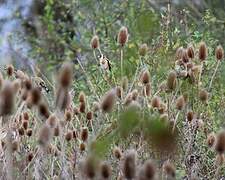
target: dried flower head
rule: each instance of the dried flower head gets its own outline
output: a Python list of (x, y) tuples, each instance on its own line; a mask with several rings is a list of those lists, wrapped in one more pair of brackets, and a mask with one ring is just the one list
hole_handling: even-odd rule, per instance
[(13, 152), (18, 151), (19, 147), (19, 142), (17, 140), (13, 140), (11, 144), (11, 147)]
[(65, 117), (65, 121), (71, 121), (72, 119), (72, 112), (70, 110), (66, 110), (64, 115)]
[(15, 103), (14, 101), (15, 95), (12, 83), (8, 81), (5, 81), (2, 88), (0, 92), (0, 116), (9, 115), (13, 113)]
[(106, 162), (103, 162), (100, 167), (100, 172), (102, 179), (106, 180), (111, 178), (112, 173), (112, 169), (110, 165)]
[(100, 45), (99, 41), (99, 37), (96, 35), (94, 35), (91, 40), (90, 45), (92, 49), (98, 49), (99, 47), (99, 43)]
[(209, 94), (208, 93), (205, 89), (201, 89), (203, 90), (200, 90), (199, 95), (199, 99), (203, 102), (207, 102)]
[(163, 170), (165, 174), (165, 176), (166, 174), (168, 178), (175, 178), (176, 174), (176, 170), (174, 166), (171, 162), (167, 161), (165, 162), (164, 162), (163, 166)]
[(189, 61), (189, 57), (186, 49), (184, 49), (182, 55), (182, 60), (184, 63), (188, 63)]
[(178, 98), (176, 102), (176, 109), (181, 110), (184, 108), (185, 104), (185, 100), (183, 95), (179, 97)]
[(65, 137), (66, 141), (70, 141), (73, 137), (73, 133), (74, 132), (70, 131), (66, 133)]
[(136, 172), (136, 151), (132, 150), (129, 151), (125, 154), (124, 159), (122, 170), (124, 177), (128, 179), (132, 179), (135, 178)]
[(215, 133), (211, 132), (213, 133), (210, 133), (207, 137), (207, 141), (206, 141), (208, 146), (210, 147), (210, 148), (214, 146), (216, 141), (216, 137)]
[(154, 96), (151, 101), (151, 106), (154, 108), (159, 108), (161, 103), (161, 101), (160, 97), (156, 96)]
[(33, 105), (36, 105), (40, 102), (41, 98), (41, 92), (39, 88), (38, 87), (34, 87), (34, 89), (33, 87), (30, 93), (30, 100)]
[(147, 44), (145, 43), (143, 44), (141, 44), (139, 48), (139, 52), (140, 56), (145, 56), (147, 54), (148, 48)]
[(181, 60), (183, 55), (184, 48), (183, 47), (179, 47), (176, 52), (176, 60)]
[(123, 26), (123, 27), (120, 28), (117, 39), (120, 46), (121, 44), (122, 48), (126, 43), (128, 40), (128, 32), (127, 28)]
[(84, 92), (82, 91), (81, 91), (78, 98), (80, 103), (85, 103), (86, 101), (86, 96)]
[(122, 153), (119, 147), (116, 147), (113, 149), (113, 153), (116, 158), (120, 160), (122, 156)]
[(27, 120), (23, 120), (22, 123), (23, 128), (26, 130), (28, 127), (28, 121)]
[(49, 143), (52, 137), (52, 132), (50, 128), (46, 125), (44, 125), (40, 130), (38, 138), (38, 142), (41, 146), (46, 147), (47, 147), (47, 146)]
[(6, 71), (8, 76), (12, 76), (14, 72), (14, 68), (13, 65), (9, 64), (11, 65), (8, 65)]
[(59, 76), (59, 80), (60, 86), (64, 88), (68, 88), (71, 85), (73, 76), (73, 72), (72, 67), (74, 66), (70, 63), (64, 63), (60, 72)]
[(187, 49), (187, 54), (190, 59), (194, 59), (195, 53), (194, 54), (194, 49), (192, 45), (189, 45)]
[(136, 101), (138, 97), (138, 90), (136, 89), (135, 88), (132, 92), (132, 97), (133, 101)]
[(86, 118), (88, 121), (92, 120), (93, 116), (93, 115), (92, 111), (89, 111), (88, 113), (87, 111)]
[(85, 143), (83, 142), (81, 142), (79, 146), (80, 151), (85, 151), (86, 147)]
[(150, 75), (148, 70), (144, 70), (141, 74), (141, 78), (140, 79), (142, 84), (146, 85), (146, 84), (150, 83)]
[(219, 131), (216, 137), (215, 149), (219, 154), (223, 154), (225, 151), (225, 130), (220, 130), (222, 131)]
[(224, 51), (222, 46), (220, 45), (218, 46), (217, 47), (215, 51), (215, 53), (216, 59), (221, 61), (224, 57)]
[(205, 43), (206, 42), (201, 42), (199, 48), (199, 52), (198, 53), (200, 62), (201, 61), (205, 61), (207, 57), (208, 53), (207, 47)]
[(141, 168), (138, 175), (139, 180), (154, 180), (156, 175), (156, 167), (152, 160), (147, 160)]
[(89, 156), (84, 160), (83, 164), (83, 168), (82, 169), (85, 176), (90, 179), (94, 179), (95, 175), (96, 177), (97, 172), (96, 172), (98, 168), (97, 165), (97, 163), (95, 158), (91, 156)]
[(111, 112), (113, 108), (115, 101), (115, 91), (113, 90), (109, 90), (111, 91), (108, 91), (102, 99), (101, 104), (101, 108), (103, 112)]
[(188, 122), (191, 122), (194, 118), (194, 112), (192, 111), (188, 111), (186, 115)]
[(81, 140), (85, 142), (86, 140), (87, 142), (88, 136), (88, 129), (89, 128), (86, 127), (82, 128), (81, 133)]
[(40, 115), (46, 118), (47, 120), (49, 118), (50, 114), (48, 107), (44, 102), (41, 102), (38, 106), (39, 111)]
[(170, 89), (170, 91), (175, 89), (176, 88), (177, 80), (177, 76), (176, 72), (172, 71), (168, 74), (167, 83), (167, 87), (169, 91)]
[(79, 108), (79, 112), (81, 113), (85, 113), (86, 109), (86, 103), (82, 102), (81, 101)]

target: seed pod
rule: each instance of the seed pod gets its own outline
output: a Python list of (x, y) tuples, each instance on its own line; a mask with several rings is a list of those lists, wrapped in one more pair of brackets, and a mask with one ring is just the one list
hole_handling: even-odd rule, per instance
[(8, 65), (6, 71), (7, 71), (7, 75), (10, 76), (12, 76), (14, 72), (14, 68), (13, 65), (9, 64), (11, 65)]
[(203, 42), (201, 42), (199, 48), (199, 55), (198, 53), (199, 57), (200, 62), (201, 61), (205, 61), (207, 57), (208, 53), (207, 47), (205, 43)]
[(176, 88), (177, 81), (176, 83), (177, 79), (177, 77), (176, 72), (172, 71), (171, 71), (168, 76), (167, 81), (167, 86), (168, 90), (172, 91), (173, 90)]
[(24, 83), (22, 83), (24, 88), (29, 91), (30, 90), (32, 89), (32, 84), (31, 79), (27, 78), (25, 78), (22, 82)]
[(34, 157), (33, 152), (29, 152), (27, 156), (27, 161), (30, 162), (32, 161), (33, 157)]
[(46, 117), (44, 118), (48, 119), (50, 115), (50, 113), (46, 104), (42, 102), (41, 102), (38, 107), (39, 108), (39, 112), (41, 116)]
[(61, 87), (63, 88), (67, 88), (71, 85), (73, 76), (73, 71), (72, 69), (73, 65), (69, 63), (64, 63), (62, 67), (61, 71), (59, 75), (59, 82)]
[(202, 89), (201, 91), (200, 89), (199, 96), (200, 100), (203, 102), (207, 102), (208, 98), (208, 92), (206, 90)]
[(156, 96), (155, 95), (152, 99), (151, 104), (152, 108), (159, 108), (161, 103), (161, 101), (160, 97)]
[(128, 86), (128, 78), (127, 77), (123, 77), (122, 80), (122, 88), (124, 92), (127, 90)]
[(93, 114), (90, 110), (88, 113), (87, 111), (86, 118), (88, 121), (92, 120), (93, 116)]
[(148, 71), (149, 70), (146, 70), (142, 72), (141, 75), (141, 79), (140, 79), (142, 84), (145, 85), (149, 83), (150, 83), (150, 75)]
[(36, 105), (40, 102), (41, 98), (41, 92), (39, 88), (37, 87), (36, 87), (32, 89), (30, 93), (30, 99), (32, 104), (35, 105)]
[(182, 55), (182, 60), (184, 63), (188, 63), (189, 61), (189, 57), (186, 49), (184, 49)]
[(176, 60), (181, 60), (182, 58), (183, 53), (184, 49), (183, 47), (179, 47), (176, 52)]
[(123, 173), (125, 178), (130, 179), (131, 179), (135, 178), (136, 172), (136, 152), (133, 150), (131, 150), (125, 155), (124, 160), (122, 170)]
[(194, 112), (192, 111), (188, 111), (186, 116), (189, 123), (190, 122), (194, 119)]
[(150, 160), (147, 160), (141, 168), (139, 172), (138, 179), (141, 180), (151, 180), (155, 179), (156, 172), (156, 168), (154, 163)]
[(72, 112), (68, 110), (66, 110), (65, 113), (64, 117), (65, 115), (65, 120), (69, 122), (70, 121), (72, 120)]
[(82, 127), (81, 134), (81, 140), (85, 142), (88, 138), (88, 128), (84, 127), (83, 129)]
[(115, 147), (113, 151), (114, 156), (119, 160), (120, 160), (122, 156), (122, 153), (120, 149), (121, 148)]
[(19, 135), (22, 136), (25, 134), (24, 128), (22, 127), (21, 126), (18, 130)]
[(32, 129), (31, 128), (27, 129), (27, 133), (26, 131), (27, 136), (30, 136), (28, 137), (32, 136)]
[(57, 121), (57, 119), (55, 115), (53, 113), (52, 116), (51, 114), (47, 120), (47, 125), (51, 128), (52, 128), (56, 127)]
[(173, 164), (168, 161), (166, 161), (165, 163), (164, 161), (163, 168), (163, 172), (164, 170), (165, 175), (167, 175), (168, 179), (170, 177), (171, 178), (175, 178), (176, 174), (176, 170)]
[(13, 152), (18, 151), (19, 147), (19, 142), (17, 140), (13, 140), (11, 144), (11, 147)]
[(79, 108), (79, 112), (81, 113), (85, 113), (86, 109), (86, 104), (83, 102), (81, 102)]
[(15, 95), (12, 83), (8, 81), (5, 81), (3, 85), (2, 90), (0, 92), (0, 116), (3, 116), (12, 114), (14, 109), (15, 101), (14, 103), (15, 99), (14, 101), (15, 98)]
[(183, 95), (179, 97), (176, 102), (176, 109), (181, 110), (183, 109), (185, 105), (185, 101)]
[(66, 133), (65, 137), (66, 141), (70, 142), (69, 141), (73, 138), (73, 133), (74, 132), (70, 131)]
[(194, 49), (192, 45), (189, 45), (187, 49), (187, 54), (190, 59), (194, 59), (195, 54), (194, 53)]
[(24, 120), (22, 123), (23, 128), (26, 130), (27, 130), (28, 126), (28, 121)]
[(80, 93), (78, 98), (80, 103), (85, 103), (86, 101), (86, 94), (85, 96), (84, 92), (80, 92)]
[(109, 90), (111, 91), (108, 91), (102, 99), (101, 104), (101, 108), (103, 112), (107, 112), (107, 113), (111, 112), (115, 103), (115, 91), (113, 90)]
[(104, 162), (103, 162), (100, 167), (100, 172), (102, 179), (106, 179), (104, 180), (110, 179), (110, 178), (112, 174), (112, 169), (110, 165), (108, 163)]
[(216, 153), (223, 154), (225, 151), (225, 130), (221, 130), (217, 135), (216, 137), (215, 150), (218, 152)]
[(95, 157), (89, 156), (83, 163), (83, 171), (87, 178), (91, 179), (95, 179), (94, 178), (96, 175), (97, 167), (97, 163), (95, 159), (93, 158)]
[(217, 46), (217, 47), (215, 51), (215, 53), (216, 59), (221, 61), (224, 57), (224, 51), (221, 45)]
[(216, 139), (215, 133), (210, 133), (207, 137), (207, 141), (206, 141), (208, 146), (211, 148), (212, 147), (215, 145)]
[(49, 143), (52, 137), (52, 132), (50, 128), (46, 125), (44, 125), (41, 129), (39, 133), (38, 140), (38, 142), (41, 146), (46, 147), (47, 147), (47, 146)]
[(85, 143), (82, 142), (82, 144), (81, 142), (79, 146), (80, 150), (81, 151), (85, 151), (86, 147)]
[(123, 26), (124, 27), (121, 27), (119, 31), (117, 40), (118, 40), (119, 45), (121, 45), (123, 47), (126, 43), (128, 40), (128, 32), (127, 28)]
[(90, 45), (92, 49), (98, 49), (99, 47), (99, 43), (100, 45), (99, 40), (99, 39), (97, 35), (94, 35), (91, 40), (91, 41)]
[(135, 88), (132, 92), (132, 100), (135, 101), (137, 100), (138, 96), (138, 92)]
[(140, 44), (139, 51), (140, 56), (145, 56), (147, 54), (148, 48), (147, 44), (145, 43), (141, 45)]

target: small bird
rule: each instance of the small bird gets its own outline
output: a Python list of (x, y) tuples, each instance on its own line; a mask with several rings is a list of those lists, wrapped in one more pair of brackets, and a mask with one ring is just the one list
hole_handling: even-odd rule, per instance
[(108, 58), (102, 54), (99, 56), (100, 65), (102, 69), (106, 71), (107, 70), (111, 71), (111, 64)]

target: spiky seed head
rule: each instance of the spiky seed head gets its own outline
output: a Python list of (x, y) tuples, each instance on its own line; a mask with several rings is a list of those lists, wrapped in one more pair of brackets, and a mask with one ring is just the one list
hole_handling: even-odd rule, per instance
[(171, 71), (168, 75), (167, 80), (167, 86), (168, 90), (172, 91), (173, 90), (176, 88), (177, 80), (177, 75), (175, 71)]
[(119, 86), (117, 86), (116, 89), (116, 93), (117, 97), (121, 99), (123, 91), (123, 89)]
[(14, 109), (15, 104), (14, 100), (15, 102), (15, 95), (12, 83), (8, 81), (4, 81), (3, 87), (2, 88), (0, 92), (0, 116), (8, 115), (12, 114)]
[(225, 130), (220, 130), (222, 131), (219, 131), (216, 137), (215, 150), (218, 152), (216, 153), (223, 154), (225, 151)]
[(133, 101), (136, 101), (138, 97), (138, 90), (136, 89), (135, 88), (132, 92), (132, 97)]
[(178, 98), (176, 102), (176, 109), (181, 110), (184, 108), (185, 104), (185, 100), (183, 95), (182, 95), (179, 97)]
[(216, 140), (216, 136), (214, 132), (210, 133), (207, 137), (207, 141), (206, 141), (208, 146), (211, 148), (215, 145)]
[(151, 180), (155, 179), (156, 173), (156, 169), (155, 165), (152, 160), (147, 160), (141, 168), (139, 172), (138, 178), (140, 179), (138, 180)]
[(182, 60), (184, 63), (188, 63), (189, 61), (189, 57), (186, 49), (184, 49), (182, 55)]
[(72, 112), (69, 110), (65, 110), (65, 115), (64, 113), (65, 119), (65, 121), (71, 121), (72, 119)]
[(179, 47), (176, 52), (176, 60), (181, 60), (183, 55), (184, 48), (183, 47)]
[(82, 102), (81, 101), (79, 108), (79, 112), (81, 113), (85, 113), (86, 111), (86, 103)]
[(47, 120), (47, 125), (51, 128), (55, 128), (57, 123), (57, 119), (55, 115), (53, 114), (51, 114)]
[(141, 78), (140, 79), (142, 84), (145, 85), (149, 83), (150, 83), (150, 75), (148, 70), (144, 70), (141, 74)]
[(120, 160), (122, 156), (122, 152), (120, 148), (119, 147), (115, 147), (113, 150), (113, 153), (115, 157), (119, 160)]
[(192, 111), (188, 111), (186, 115), (188, 122), (191, 122), (194, 118), (194, 112)]
[(221, 61), (224, 57), (224, 51), (222, 46), (220, 45), (218, 46), (217, 47), (215, 51), (215, 53), (216, 59)]
[(203, 102), (207, 102), (208, 100), (208, 96), (209, 96), (208, 92), (204, 89), (202, 89), (201, 91), (200, 89), (199, 95), (199, 99)]
[(115, 103), (115, 90), (111, 90), (109, 91), (108, 91), (102, 99), (101, 104), (101, 108), (103, 112), (107, 112), (107, 113), (111, 112)]
[(22, 136), (25, 134), (24, 128), (23, 127), (19, 127), (18, 130), (19, 135)]
[(136, 172), (136, 151), (132, 150), (131, 150), (127, 152), (124, 157), (124, 161), (123, 163), (122, 170), (124, 177), (128, 179), (132, 179), (135, 178)]
[(140, 56), (145, 56), (146, 55), (148, 51), (148, 47), (146, 43), (142, 44), (141, 44), (139, 48), (139, 52)]
[(46, 125), (44, 125), (40, 130), (38, 137), (38, 141), (39, 145), (44, 146), (42, 147), (47, 147), (50, 142), (50, 141), (52, 137), (52, 132), (50, 128)]
[(32, 129), (31, 128), (27, 129), (27, 133), (26, 131), (27, 136), (30, 136), (28, 137), (32, 136)]
[(65, 137), (66, 141), (70, 142), (68, 141), (72, 140), (73, 136), (73, 132), (71, 131), (70, 131), (66, 133)]
[(13, 140), (11, 144), (11, 147), (13, 152), (18, 151), (19, 147), (19, 141), (15, 140)]
[(165, 162), (164, 162), (163, 166), (163, 170), (165, 174), (171, 178), (175, 178), (176, 174), (176, 170), (174, 166), (171, 162), (167, 161)]
[(194, 49), (192, 45), (189, 45), (187, 49), (187, 54), (190, 59), (194, 59), (195, 53), (194, 54)]
[(83, 142), (81, 142), (79, 146), (79, 148), (81, 152), (85, 151), (86, 147), (85, 143)]
[(99, 41), (99, 37), (96, 35), (94, 35), (91, 40), (90, 45), (92, 49), (98, 49), (99, 47), (99, 43), (100, 45)]
[(128, 40), (128, 31), (126, 27), (124, 26), (120, 28), (117, 39), (118, 40), (118, 44), (123, 47), (126, 43)]
[(38, 87), (34, 87), (34, 89), (33, 87), (30, 93), (30, 100), (33, 105), (36, 105), (40, 102), (41, 98), (41, 92), (39, 88)]
[(8, 64), (6, 71), (8, 76), (12, 76), (14, 72), (14, 67), (11, 63), (9, 66)]
[(24, 81), (23, 79), (22, 84), (23, 88), (24, 88), (29, 91), (30, 90), (32, 89), (32, 82), (30, 78), (24, 78)]
[(94, 176), (95, 178), (97, 172), (96, 172), (98, 168), (97, 167), (97, 163), (94, 157), (90, 156), (89, 156), (84, 160), (83, 165), (83, 172), (86, 177), (90, 179), (94, 179)]
[(81, 133), (81, 140), (85, 142), (86, 140), (87, 142), (88, 136), (88, 129), (89, 128), (86, 127), (82, 128)]
[(112, 169), (110, 165), (106, 162), (103, 162), (100, 167), (100, 173), (102, 178), (106, 180), (109, 179), (110, 179), (110, 178), (112, 174)]
[(160, 97), (156, 96), (154, 96), (151, 101), (151, 104), (152, 108), (157, 108), (158, 109), (160, 107), (161, 101)]
[(205, 42), (201, 42), (199, 48), (199, 52), (198, 53), (200, 62), (201, 61), (205, 61), (207, 57), (208, 53), (208, 50), (206, 45)]
[(29, 115), (27, 111), (23, 113), (23, 119), (25, 120), (29, 120)]
[(47, 120), (49, 118), (50, 114), (48, 107), (44, 102), (40, 102), (42, 103), (39, 103), (38, 107), (40, 115), (46, 118)]
[(86, 96), (84, 92), (82, 90), (79, 94), (79, 97), (78, 98), (80, 103), (85, 103), (86, 101)]
[(60, 72), (59, 77), (59, 82), (61, 87), (66, 88), (67, 88), (72, 84), (73, 72), (72, 67), (74, 66), (70, 63), (64, 63)]
[(27, 157), (28, 158), (26, 158), (28, 162), (32, 161), (32, 160), (34, 156), (33, 152), (31, 151), (32, 152), (28, 152)]
[(90, 112), (87, 112), (86, 117), (87, 120), (89, 121), (93, 119), (93, 115), (92, 111), (88, 111)]

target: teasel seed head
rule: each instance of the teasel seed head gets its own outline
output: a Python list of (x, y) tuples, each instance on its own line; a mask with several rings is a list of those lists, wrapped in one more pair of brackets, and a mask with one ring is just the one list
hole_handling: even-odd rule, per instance
[(73, 132), (71, 131), (70, 131), (66, 133), (65, 137), (66, 141), (70, 142), (68, 141), (72, 140), (73, 136)]
[(12, 76), (14, 72), (14, 68), (12, 64), (8, 65), (6, 70), (8, 71), (6, 71), (8, 76)]
[(201, 91), (200, 89), (199, 95), (199, 99), (203, 102), (207, 102), (208, 100), (208, 96), (209, 96), (208, 92), (204, 89), (202, 89)]
[(17, 140), (13, 140), (11, 146), (13, 152), (18, 151), (19, 147), (19, 142)]
[(81, 140), (85, 142), (86, 140), (87, 142), (88, 136), (88, 129), (89, 128), (86, 127), (82, 128), (81, 133)]
[(135, 101), (137, 100), (138, 96), (138, 90), (136, 89), (135, 88), (132, 92), (132, 100)]
[(78, 98), (80, 103), (85, 103), (86, 101), (86, 97), (85, 93), (81, 91), (79, 94), (79, 97)]
[(83, 142), (81, 142), (79, 146), (79, 148), (81, 152), (85, 151), (86, 147), (85, 143)]
[(172, 71), (171, 71), (168, 76), (167, 81), (167, 86), (168, 90), (172, 91), (173, 90), (176, 88), (177, 80), (177, 76), (176, 72)]
[(26, 158), (28, 162), (31, 162), (34, 156), (33, 152), (28, 152), (27, 157), (28, 158)]
[(221, 130), (221, 132), (220, 130), (216, 136), (215, 151), (216, 149), (217, 153), (222, 154), (225, 152), (225, 130)]
[(44, 102), (41, 102), (38, 106), (39, 111), (40, 115), (46, 118), (47, 120), (49, 118), (50, 114), (48, 107)]
[(144, 70), (141, 74), (141, 78), (140, 79), (142, 84), (145, 85), (149, 83), (150, 83), (150, 75), (148, 70)]
[(23, 79), (22, 84), (23, 88), (24, 88), (29, 91), (30, 90), (32, 89), (32, 83), (30, 78), (24, 78), (24, 81)]
[(208, 147), (212, 148), (215, 144), (216, 140), (216, 136), (215, 133), (211, 132), (213, 133), (210, 133), (207, 137), (207, 142), (206, 140)]
[(67, 88), (72, 84), (73, 72), (72, 67), (74, 66), (70, 63), (64, 63), (62, 67), (61, 71), (59, 75), (59, 82), (61, 87), (63, 88)]
[(88, 111), (90, 112), (87, 112), (86, 117), (87, 120), (89, 121), (93, 119), (93, 115), (92, 111)]
[(94, 102), (93, 105), (93, 112), (96, 112), (100, 110), (100, 104), (98, 102)]
[(116, 93), (117, 97), (121, 99), (123, 91), (123, 89), (119, 86), (117, 86), (116, 89)]
[(55, 115), (53, 114), (51, 114), (47, 120), (47, 125), (51, 128), (55, 128), (57, 124), (57, 119)]
[(52, 137), (52, 132), (50, 128), (46, 125), (44, 125), (40, 130), (38, 137), (38, 143), (43, 147), (47, 147), (49, 144)]
[(118, 44), (123, 47), (126, 43), (128, 40), (128, 31), (126, 27), (124, 26), (120, 28), (117, 39), (118, 40)]
[(176, 102), (176, 109), (181, 110), (184, 108), (185, 104), (185, 100), (183, 95), (182, 95), (179, 97), (178, 98)]
[(86, 177), (90, 179), (94, 179), (96, 175), (97, 171), (96, 173), (97, 169), (97, 163), (95, 158), (91, 156), (89, 156), (84, 160), (83, 165), (83, 172), (86, 176)]
[(171, 162), (167, 161), (165, 162), (164, 162), (163, 166), (163, 170), (165, 174), (166, 176), (167, 174), (168, 179), (170, 177), (171, 178), (175, 178), (176, 174), (176, 170), (174, 166)]
[(54, 129), (54, 136), (56, 136), (56, 137), (60, 135), (60, 128), (58, 124)]
[(189, 45), (187, 49), (187, 54), (190, 59), (194, 59), (195, 53), (194, 54), (194, 49), (192, 45)]
[(94, 35), (91, 40), (90, 45), (92, 49), (98, 49), (99, 47), (99, 43), (100, 45), (99, 41), (99, 37), (96, 35)]
[(23, 127), (19, 127), (18, 130), (19, 135), (22, 136), (25, 134), (24, 128)]
[(81, 113), (85, 113), (86, 111), (86, 103), (82, 102), (81, 101), (79, 108), (79, 112)]
[(127, 153), (126, 155), (125, 153), (123, 165), (122, 168), (122, 170), (124, 177), (128, 179), (132, 179), (135, 178), (136, 174), (136, 151), (132, 150), (129, 150)]
[(104, 163), (101, 163), (100, 168), (100, 172), (102, 179), (107, 180), (109, 180), (111, 177), (112, 173), (112, 169), (110, 165), (106, 162), (102, 162)]
[(225, 160), (224, 154), (217, 154), (216, 157), (216, 165), (218, 166), (222, 166), (224, 164)]
[(183, 52), (182, 56), (182, 60), (184, 63), (188, 63), (189, 61), (189, 57), (186, 49), (184, 49)]
[(141, 45), (140, 44), (139, 51), (140, 56), (145, 56), (146, 55), (148, 51), (148, 47), (146, 43), (145, 43)]
[(8, 115), (12, 114), (14, 109), (15, 104), (14, 100), (15, 102), (15, 95), (12, 83), (8, 81), (4, 81), (3, 87), (2, 88), (0, 92), (0, 116)]
[(26, 131), (27, 136), (30, 136), (28, 137), (32, 136), (32, 129), (31, 128), (27, 129), (27, 133)]
[(111, 90), (107, 92), (102, 99), (101, 103), (101, 107), (102, 111), (107, 113), (111, 112), (115, 103), (115, 90)]
[(120, 148), (119, 147), (116, 147), (113, 149), (113, 153), (116, 159), (117, 158), (119, 160), (120, 160), (122, 156), (122, 152)]
[(186, 115), (188, 122), (192, 122), (192, 121), (194, 118), (194, 112), (192, 111), (188, 111)]
[(160, 107), (161, 101), (160, 97), (156, 96), (154, 96), (151, 101), (151, 104), (152, 108), (157, 108), (158, 109)]
[(35, 105), (36, 105), (40, 102), (41, 98), (41, 92), (39, 88), (38, 87), (34, 87), (34, 89), (33, 87), (30, 93), (30, 99), (32, 104)]
[(200, 62), (201, 61), (205, 61), (207, 57), (208, 53), (207, 47), (205, 43), (206, 42), (201, 42), (199, 48), (199, 52), (198, 53)]
[(176, 60), (181, 60), (183, 55), (184, 48), (183, 47), (179, 47), (176, 52)]
[(141, 180), (154, 180), (156, 175), (156, 167), (152, 160), (147, 160), (141, 168), (139, 172), (138, 179)]
[(221, 61), (224, 57), (224, 51), (222, 46), (220, 45), (218, 46), (217, 47), (215, 51), (215, 55), (217, 60)]
[(164, 114), (167, 110), (167, 105), (166, 104), (161, 102), (159, 107), (158, 110), (160, 114)]
[(65, 110), (65, 114), (64, 114), (66, 122), (67, 121), (71, 121), (72, 119), (72, 112), (69, 110)]
[(143, 95), (149, 97), (151, 94), (151, 85), (152, 84), (148, 83), (144, 86), (143, 92), (144, 90)]

